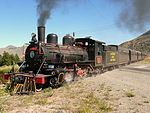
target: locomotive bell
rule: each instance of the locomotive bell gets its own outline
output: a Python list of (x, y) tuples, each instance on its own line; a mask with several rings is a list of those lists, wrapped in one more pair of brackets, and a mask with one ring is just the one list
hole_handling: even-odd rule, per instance
[(74, 38), (72, 36), (68, 35), (67, 35), (63, 37), (63, 45), (68, 45), (72, 46), (74, 42)]
[(45, 41), (45, 27), (43, 26), (39, 26), (38, 29), (38, 42), (40, 43), (44, 43)]
[(47, 43), (53, 43), (57, 44), (58, 42), (58, 36), (55, 34), (48, 34), (47, 37)]

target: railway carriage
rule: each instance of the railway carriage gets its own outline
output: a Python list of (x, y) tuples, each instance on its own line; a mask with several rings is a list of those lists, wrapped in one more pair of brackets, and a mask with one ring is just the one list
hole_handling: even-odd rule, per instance
[(133, 63), (138, 61), (137, 57), (138, 55), (137, 56), (137, 51), (135, 50), (131, 50), (130, 48), (129, 53), (130, 62)]
[(129, 64), (131, 61), (131, 59), (129, 55), (129, 49), (127, 49), (122, 47), (118, 47), (118, 55), (119, 53), (118, 58), (118, 64), (122, 65), (123, 64)]

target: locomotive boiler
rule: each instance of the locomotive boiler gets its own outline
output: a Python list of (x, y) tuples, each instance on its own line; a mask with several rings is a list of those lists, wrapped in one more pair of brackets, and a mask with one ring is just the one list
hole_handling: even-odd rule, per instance
[(76, 64), (80, 62), (86, 62), (88, 59), (88, 55), (86, 49), (83, 48), (79, 46), (74, 46), (74, 39), (72, 36), (68, 35), (64, 36), (63, 39), (63, 43), (62, 45), (58, 44), (58, 36), (55, 34), (48, 34), (47, 37), (47, 41), (45, 44), (45, 27), (41, 26), (39, 27), (38, 28), (38, 41), (34, 39), (34, 36), (30, 42), (30, 44), (27, 48), (25, 53), (25, 57), (26, 65), (27, 65), (25, 70), (28, 71), (33, 71), (34, 74), (42, 73), (46, 73), (50, 74), (50, 71), (48, 70), (54, 69), (67, 68), (67, 66), (71, 66), (72, 64)]

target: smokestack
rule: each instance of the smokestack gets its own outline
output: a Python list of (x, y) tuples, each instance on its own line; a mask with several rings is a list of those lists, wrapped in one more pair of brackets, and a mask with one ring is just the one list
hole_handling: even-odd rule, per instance
[(45, 43), (45, 27), (43, 26), (39, 26), (38, 29), (38, 42), (41, 43)]

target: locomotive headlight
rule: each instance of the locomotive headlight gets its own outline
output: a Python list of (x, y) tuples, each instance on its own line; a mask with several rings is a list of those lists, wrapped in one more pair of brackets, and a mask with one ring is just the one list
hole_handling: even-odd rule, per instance
[(31, 51), (30, 54), (30, 58), (34, 58), (35, 54), (34, 51)]

